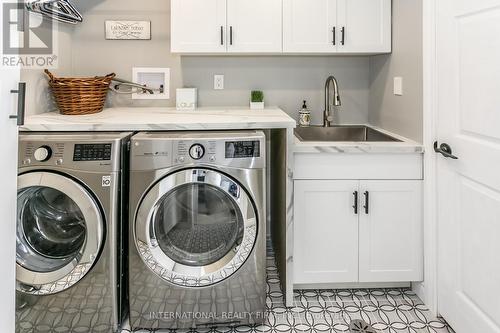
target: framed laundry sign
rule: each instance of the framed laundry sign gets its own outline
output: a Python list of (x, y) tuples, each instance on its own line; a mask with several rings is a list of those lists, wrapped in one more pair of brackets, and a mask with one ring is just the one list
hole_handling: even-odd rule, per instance
[(105, 23), (105, 38), (108, 40), (151, 40), (151, 21), (116, 21), (106, 20)]

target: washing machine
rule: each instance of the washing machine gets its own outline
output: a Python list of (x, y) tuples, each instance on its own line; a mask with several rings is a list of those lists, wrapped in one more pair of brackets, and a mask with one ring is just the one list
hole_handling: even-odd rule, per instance
[(179, 329), (260, 324), (265, 319), (266, 281), (266, 256), (265, 239), (266, 235), (265, 192), (266, 185), (265, 136), (261, 131), (240, 132), (207, 132), (139, 133), (131, 139), (129, 280), (130, 296), (130, 322), (133, 330), (142, 329)]
[(121, 320), (126, 313), (125, 282), (125, 261), (121, 259), (127, 243), (121, 240), (123, 211), (128, 211), (127, 184), (124, 180), (128, 161), (127, 142), (132, 133), (20, 133), (17, 205), (16, 302), (16, 332), (101, 332), (105, 333), (117, 331)]

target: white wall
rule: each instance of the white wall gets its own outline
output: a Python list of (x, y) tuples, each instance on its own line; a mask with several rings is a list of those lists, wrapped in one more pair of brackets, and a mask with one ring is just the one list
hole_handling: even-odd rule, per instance
[[(125, 79), (131, 79), (131, 70), (133, 66), (144, 67), (171, 67), (171, 99), (167, 101), (132, 101), (129, 96), (117, 96), (112, 93), (107, 106), (175, 106), (175, 88), (186, 86), (195, 86), (199, 88), (199, 96), (200, 106), (236, 105), (240, 106), (248, 104), (250, 90), (259, 89), (264, 91), (267, 104), (279, 106), (296, 118), (304, 98), (313, 112), (313, 122), (322, 123), (322, 113), (324, 106), (324, 82), (330, 74), (337, 76), (341, 89), (343, 104), (336, 121), (343, 123), (364, 123), (368, 122), (369, 100), (369, 57), (363, 57), (182, 57), (170, 53), (170, 0), (149, 0), (145, 1), (125, 0), (74, 0), (75, 5), (81, 9), (85, 22), (74, 27), (64, 27), (59, 34), (62, 46), (59, 53), (60, 69), (54, 71), (58, 75), (68, 75), (87, 76), (102, 75), (112, 72)], [(152, 20), (152, 41), (110, 41), (104, 39), (104, 20)], [(31, 71), (23, 75), (34, 89), (29, 89), (33, 97), (29, 97), (28, 113), (40, 113), (55, 109), (47, 100), (48, 93), (44, 76), (38, 71)], [(225, 74), (226, 88), (223, 92), (213, 90), (213, 74)]]
[[(42, 70), (24, 69), (21, 72), (21, 80), (27, 83), (26, 94), (26, 114), (35, 114), (55, 110), (55, 105), (50, 93), (47, 81), (47, 77)], [(51, 68), (50, 70), (62, 76), (71, 74), (72, 70), (72, 63), (71, 59), (72, 49), (72, 36), (73, 26), (61, 24), (60, 25), (56, 24), (55, 43), (56, 53), (58, 57), (58, 68), (53, 70)]]
[[(316, 123), (322, 123), (322, 119), (324, 107), (324, 88), (326, 78), (331, 74), (335, 75), (339, 82), (343, 105), (337, 110), (335, 122), (340, 123), (366, 123), (368, 119), (369, 79), (369, 59), (361, 57), (346, 58), (336, 57), (207, 57), (203, 58), (193, 57), (183, 57), (182, 61), (183, 79), (185, 84), (189, 86), (196, 86), (200, 88), (200, 103), (207, 105), (244, 105), (248, 103), (250, 89), (262, 89), (265, 93), (266, 104), (279, 106), (296, 119), (303, 100), (307, 100), (308, 106), (313, 112), (312, 121)], [(213, 80), (212, 75), (218, 73), (225, 74), (226, 90), (222, 91), (213, 90)]]
[[(393, 0), (393, 51), (391, 55), (381, 55), (370, 58), (370, 95), (369, 102), (370, 106), (369, 117), (370, 123), (421, 142), (423, 134), (423, 64), (422, 41), (422, 1)], [(403, 77), (404, 96), (397, 96), (393, 95), (393, 79), (396, 75)]]

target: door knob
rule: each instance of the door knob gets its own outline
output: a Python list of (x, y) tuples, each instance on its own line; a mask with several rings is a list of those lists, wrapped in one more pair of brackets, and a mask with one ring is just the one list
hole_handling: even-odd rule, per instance
[(438, 148), (438, 144), (437, 140), (434, 144), (434, 151), (437, 153), (439, 153), (445, 157), (457, 160), (458, 158), (457, 156), (453, 155), (453, 152), (451, 148), (447, 143), (442, 143)]

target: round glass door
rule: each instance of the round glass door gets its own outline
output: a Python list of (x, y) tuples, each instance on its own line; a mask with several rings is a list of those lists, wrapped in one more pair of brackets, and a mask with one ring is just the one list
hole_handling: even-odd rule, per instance
[(144, 262), (155, 272), (163, 278), (173, 283), (184, 286), (203, 286), (212, 284), (224, 279), (236, 271), (247, 259), (255, 241), (257, 225), (255, 209), (245, 191), (234, 181), (225, 175), (211, 170), (198, 169), (182, 170), (165, 178), (154, 186), (146, 195), (138, 211), (136, 219), (136, 243)]
[(97, 258), (103, 238), (103, 228), (101, 215), (96, 203), (87, 190), (72, 180), (57, 174), (42, 172), (35, 172), (18, 176), (18, 183), (16, 253), (18, 289), (24, 292), (40, 294), (50, 294), (64, 290), (73, 285), (86, 275)]
[(174, 189), (162, 197), (154, 208), (152, 229), (159, 246), (165, 254), (178, 263), (190, 266), (206, 266), (218, 261), (242, 242), (244, 224), (242, 216), (236, 203), (227, 193), (212, 185), (196, 183), (185, 184)]
[(84, 245), (86, 232), (86, 224), (82, 212), (71, 198), (59, 190), (48, 187), (33, 186), (18, 192), (18, 200), (17, 253), (17, 262), (27, 269), (36, 272), (51, 272), (59, 269), (78, 257), (80, 251)]

